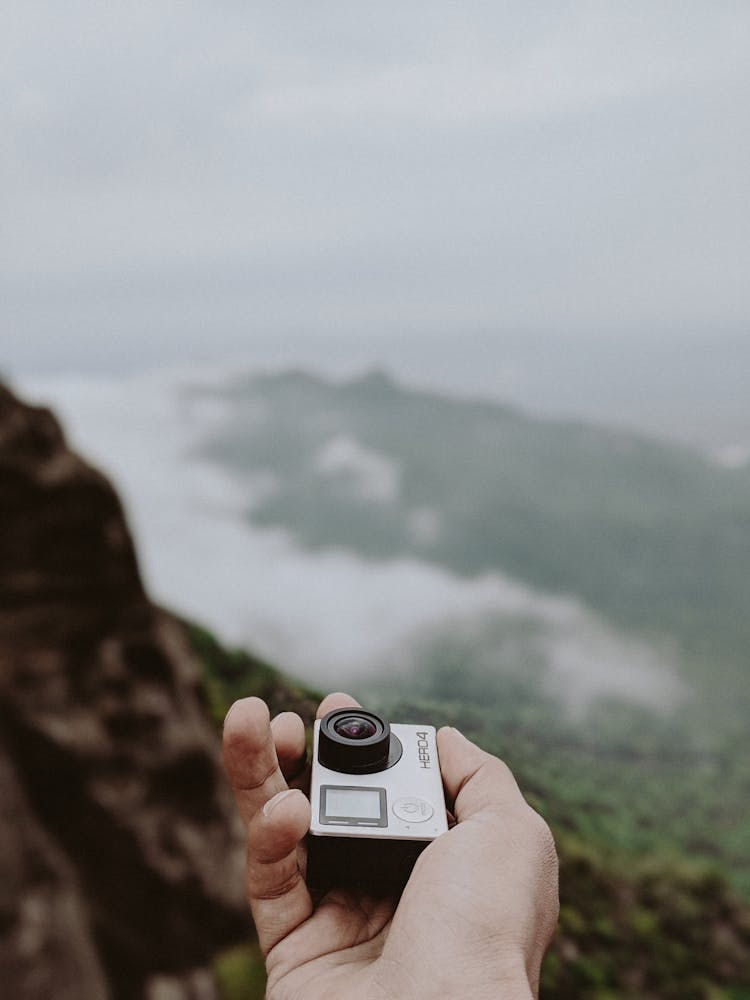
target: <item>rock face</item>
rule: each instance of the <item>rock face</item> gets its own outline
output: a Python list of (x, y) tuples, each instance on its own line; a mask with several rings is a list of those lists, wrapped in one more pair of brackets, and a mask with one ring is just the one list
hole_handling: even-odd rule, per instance
[(198, 667), (177, 622), (151, 604), (144, 592), (120, 503), (108, 482), (67, 448), (60, 427), (49, 411), (26, 406), (0, 385), (0, 979), (3, 995), (19, 1000), (134, 1000), (150, 994), (149, 979), (174, 976), (170, 996), (211, 996), (212, 986), (201, 968), (218, 947), (248, 934), (249, 923), (243, 898), (242, 833), (218, 764), (217, 738), (208, 719)]

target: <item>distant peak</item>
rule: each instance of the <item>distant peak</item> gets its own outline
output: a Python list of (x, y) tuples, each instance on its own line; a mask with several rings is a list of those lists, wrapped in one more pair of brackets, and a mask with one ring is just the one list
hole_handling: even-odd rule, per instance
[(351, 379), (349, 385), (354, 388), (371, 390), (392, 392), (398, 389), (398, 384), (393, 376), (386, 370), (382, 368), (373, 368), (367, 370), (362, 374)]

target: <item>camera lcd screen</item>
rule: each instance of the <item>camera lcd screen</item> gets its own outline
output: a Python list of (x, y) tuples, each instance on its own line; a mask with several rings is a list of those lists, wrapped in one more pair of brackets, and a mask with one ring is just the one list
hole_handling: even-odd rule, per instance
[(387, 826), (387, 821), (385, 788), (367, 788), (347, 786), (328, 786), (321, 787), (321, 822), (343, 825)]
[(326, 797), (326, 812), (328, 816), (353, 817), (365, 819), (377, 819), (380, 815), (380, 796), (378, 790), (368, 789), (334, 788), (328, 787)]

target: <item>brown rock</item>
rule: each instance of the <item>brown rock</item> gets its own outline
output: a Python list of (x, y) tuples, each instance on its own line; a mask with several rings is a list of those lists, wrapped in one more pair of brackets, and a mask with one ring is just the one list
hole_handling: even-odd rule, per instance
[(104, 1000), (110, 996), (104, 972), (94, 946), (89, 912), (74, 869), (34, 817), (25, 798), (12, 763), (5, 752), (0, 752), (0, 981), (3, 995), (32, 1000)]
[[(17, 806), (3, 810), (1, 834), (10, 856), (24, 843), (25, 860), (3, 896), (3, 922), (0, 928), (0, 974), (12, 997), (62, 997), (72, 963), (82, 970), (77, 998), (108, 996), (101, 986), (103, 970), (114, 998), (143, 997), (147, 978), (156, 975), (202, 977), (196, 970), (221, 945), (237, 939), (249, 930), (242, 887), (242, 832), (218, 764), (216, 736), (207, 717), (199, 668), (176, 621), (149, 603), (140, 580), (135, 555), (119, 501), (108, 481), (67, 449), (60, 427), (49, 411), (26, 406), (0, 386), (0, 703), (6, 783)], [(59, 992), (35, 993), (23, 978), (28, 960)], [(46, 909), (38, 902), (32, 870), (38, 872)], [(37, 932), (21, 930), (29, 906)]]

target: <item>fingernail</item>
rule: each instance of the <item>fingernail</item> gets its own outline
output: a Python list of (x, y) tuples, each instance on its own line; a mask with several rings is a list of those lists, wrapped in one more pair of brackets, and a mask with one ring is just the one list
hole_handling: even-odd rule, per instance
[(264, 816), (269, 816), (280, 802), (294, 791), (293, 789), (288, 789), (278, 793), (270, 799), (263, 805), (262, 809)]

